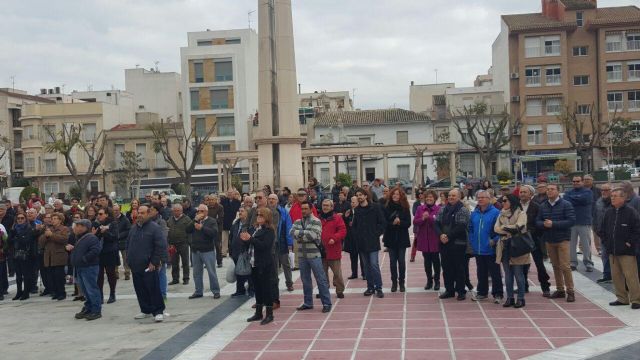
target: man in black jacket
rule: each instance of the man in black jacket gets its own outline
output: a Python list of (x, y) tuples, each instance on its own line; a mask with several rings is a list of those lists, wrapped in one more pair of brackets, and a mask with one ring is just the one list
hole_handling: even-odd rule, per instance
[(599, 234), (610, 258), (611, 273), (617, 299), (609, 304), (612, 306), (631, 305), (632, 309), (640, 309), (640, 284), (638, 276), (638, 270), (635, 255), (635, 247), (640, 235), (640, 215), (632, 208), (626, 204), (626, 195), (622, 189), (615, 189), (611, 195), (611, 207), (605, 214), (602, 226)]
[(138, 214), (135, 225), (131, 229), (128, 240), (127, 253), (127, 259), (132, 272), (134, 286), (141, 312), (134, 319), (142, 319), (154, 316), (156, 323), (164, 320), (164, 312), (165, 306), (160, 287), (160, 279), (161, 261), (167, 257), (167, 241), (165, 233), (155, 221), (151, 218), (148, 206), (143, 205), (138, 208)]
[[(540, 235), (540, 231), (536, 226), (536, 220), (539, 209), (539, 206), (536, 202), (532, 201), (534, 190), (532, 186), (528, 185), (523, 185), (520, 190), (519, 195), (522, 208), (526, 213), (527, 217), (527, 231), (529, 231), (535, 243), (535, 248), (532, 252), (532, 255), (537, 271), (538, 280), (542, 289), (544, 297), (550, 297), (550, 278), (544, 265), (544, 256), (543, 250), (544, 244)], [(527, 277), (530, 265), (525, 265), (525, 280)], [(528, 281), (525, 289), (528, 291)]]
[(210, 289), (212, 291), (214, 299), (220, 298), (220, 289), (216, 272), (216, 240), (218, 236), (218, 229), (216, 220), (208, 216), (209, 209), (206, 205), (202, 204), (197, 207), (197, 214), (192, 224), (187, 228), (187, 232), (192, 233), (191, 253), (192, 257), (193, 275), (195, 287), (195, 291), (188, 299), (203, 298), (203, 268), (206, 264), (206, 269), (208, 273)]
[[(114, 204), (112, 208), (113, 212), (113, 225), (117, 228), (118, 238), (118, 247), (119, 251), (122, 256), (122, 261), (124, 269), (124, 280), (130, 280), (130, 269), (127, 263), (126, 249), (127, 241), (131, 226), (131, 224), (126, 216), (121, 213), (121, 208), (119, 204)], [(117, 276), (120, 272), (115, 272)]]
[(370, 296), (375, 293), (378, 298), (383, 298), (384, 294), (382, 290), (382, 281), (378, 256), (380, 249), (380, 237), (386, 228), (386, 222), (381, 207), (377, 204), (372, 202), (371, 197), (371, 193), (367, 190), (359, 189), (355, 192), (359, 205), (354, 211), (354, 216), (352, 225), (353, 233), (366, 273), (367, 289), (363, 295)]
[(220, 202), (223, 207), (224, 211), (223, 219), (222, 238), (222, 255), (225, 256), (228, 254), (230, 245), (229, 242), (229, 233), (234, 220), (241, 205), (237, 191), (230, 189), (227, 193), (226, 197), (221, 198)]
[(66, 250), (70, 252), (70, 256), (71, 264), (74, 268), (76, 273), (76, 281), (85, 297), (85, 302), (81, 311), (74, 316), (77, 319), (95, 320), (101, 317), (101, 312), (102, 298), (100, 289), (98, 288), (97, 281), (99, 269), (99, 258), (102, 248), (101, 242), (95, 235), (91, 233), (92, 225), (89, 220), (85, 219), (74, 222), (73, 231), (77, 239), (74, 245), (66, 244)]
[(443, 274), (446, 291), (440, 295), (440, 299), (445, 299), (455, 297), (455, 293), (458, 293), (457, 300), (461, 301), (466, 299), (465, 281), (466, 277), (465, 273), (466, 267), (466, 253), (468, 242), (468, 230), (470, 219), (470, 211), (461, 200), (461, 192), (458, 188), (454, 188), (449, 192), (448, 199), (448, 204), (440, 210), (436, 220), (436, 231), (439, 237), (441, 244), (440, 250), (442, 261)]

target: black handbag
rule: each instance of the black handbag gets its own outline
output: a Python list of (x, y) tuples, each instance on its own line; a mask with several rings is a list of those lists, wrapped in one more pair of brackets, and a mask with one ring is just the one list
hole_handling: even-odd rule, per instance
[(511, 258), (515, 258), (531, 253), (535, 248), (535, 243), (530, 233), (526, 232), (527, 233), (519, 233), (512, 236), (509, 240), (509, 246), (508, 253)]
[(321, 256), (322, 259), (326, 259), (327, 256), (325, 247), (324, 246), (320, 240), (317, 244), (314, 240), (314, 243), (320, 252)]

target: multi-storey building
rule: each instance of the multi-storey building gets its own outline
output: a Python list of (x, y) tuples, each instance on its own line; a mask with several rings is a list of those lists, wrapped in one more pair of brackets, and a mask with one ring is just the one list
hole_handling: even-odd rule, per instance
[[(181, 47), (181, 57), (183, 80), (182, 92), (184, 121), (189, 130), (194, 128), (197, 136), (203, 136), (215, 123), (215, 129), (209, 141), (211, 145), (203, 149), (200, 168), (216, 169), (214, 152), (222, 151), (247, 150), (249, 146), (250, 130), (248, 121), (258, 110), (258, 38), (256, 32), (250, 28), (242, 30), (206, 31), (188, 33), (188, 47)], [(247, 166), (241, 163), (241, 167)]]
[(160, 119), (168, 121), (183, 123), (182, 114), (183, 109), (182, 98), (182, 86), (181, 74), (174, 72), (161, 72), (155, 69), (150, 69), (137, 68), (133, 69), (125, 69), (125, 87), (127, 92), (133, 94), (133, 105), (135, 113), (157, 113)]
[[(510, 113), (519, 118), (518, 126), (514, 130), (513, 146), (522, 156), (524, 172), (532, 177), (541, 171), (552, 170), (555, 162), (562, 158), (574, 160), (579, 171), (578, 155), (571, 149), (564, 126), (558, 117), (567, 106), (581, 116), (592, 115), (605, 122), (615, 113), (620, 116), (640, 121), (640, 9), (635, 6), (609, 7), (598, 7), (596, 0), (543, 0), (541, 13), (509, 15), (502, 16), (502, 30), (493, 45), (493, 85), (504, 91), (505, 102), (509, 102)], [(595, 151), (594, 162), (597, 167), (601, 162), (601, 156)]]

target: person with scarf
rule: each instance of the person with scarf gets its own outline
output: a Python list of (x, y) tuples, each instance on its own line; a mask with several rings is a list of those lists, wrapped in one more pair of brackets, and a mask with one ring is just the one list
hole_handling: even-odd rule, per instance
[[(529, 253), (516, 257), (510, 255), (508, 251), (510, 244), (510, 239), (517, 234), (523, 234), (527, 232), (527, 214), (522, 209), (519, 198), (512, 194), (502, 197), (502, 202), (503, 206), (499, 217), (494, 226), (494, 231), (501, 236), (496, 248), (496, 263), (502, 264), (505, 276), (506, 298), (503, 307), (509, 307), (520, 308), (525, 306), (525, 283), (527, 280), (524, 276), (524, 267), (530, 264), (531, 260), (531, 254)], [(514, 299), (514, 277), (518, 286), (517, 303)]]
[(358, 200), (356, 196), (352, 196), (350, 204), (350, 208), (346, 209), (343, 214), (343, 220), (347, 229), (347, 234), (343, 243), (344, 245), (344, 251), (348, 252), (350, 257), (351, 271), (351, 276), (348, 277), (349, 280), (358, 278), (358, 261), (360, 257), (360, 268), (363, 280), (367, 277), (365, 275), (364, 264), (358, 250), (356, 239), (353, 233), (352, 224), (355, 209), (358, 207)]
[(461, 301), (466, 299), (465, 281), (466, 255), (468, 243), (468, 226), (470, 219), (470, 213), (461, 200), (461, 191), (455, 188), (448, 192), (447, 205), (440, 209), (436, 222), (436, 231), (439, 237), (441, 243), (440, 247), (444, 281), (445, 281), (445, 292), (440, 295), (440, 299), (454, 298), (457, 291), (457, 300)]
[(423, 194), (425, 202), (417, 207), (413, 222), (416, 235), (415, 241), (417, 250), (422, 252), (425, 272), (427, 276), (427, 282), (424, 288), (426, 290), (432, 289), (436, 291), (440, 290), (440, 274), (441, 270), (440, 255), (440, 242), (436, 233), (435, 222), (441, 207), (436, 204), (437, 194), (434, 190), (428, 190)]
[(13, 255), (15, 260), (16, 276), (16, 282), (17, 292), (12, 300), (27, 300), (30, 296), (30, 284), (34, 281), (32, 280), (33, 272), (33, 264), (36, 260), (37, 252), (36, 235), (33, 229), (27, 222), (26, 214), (18, 214), (13, 227), (10, 239), (14, 250)]
[(392, 285), (391, 292), (396, 292), (399, 284), (400, 292), (405, 292), (406, 263), (405, 259), (407, 250), (411, 245), (409, 235), (409, 228), (411, 225), (411, 217), (410, 208), (405, 192), (399, 187), (395, 187), (390, 192), (384, 206), (384, 213), (386, 221), (386, 227), (383, 238), (384, 245), (389, 251), (390, 268)]
[(333, 274), (333, 279), (332, 283), (335, 285), (337, 297), (344, 298), (344, 291), (345, 287), (341, 269), (342, 244), (346, 234), (346, 227), (341, 216), (334, 212), (334, 205), (332, 199), (325, 199), (322, 203), (322, 212), (320, 216), (320, 220), (322, 225), (321, 241), (326, 251), (326, 258), (322, 259), (323, 266), (327, 279), (329, 279), (328, 271), (330, 267)]

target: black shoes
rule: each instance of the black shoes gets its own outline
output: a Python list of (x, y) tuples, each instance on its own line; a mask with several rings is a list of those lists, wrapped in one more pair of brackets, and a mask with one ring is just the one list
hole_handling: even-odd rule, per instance
[(12, 298), (12, 301), (19, 300), (21, 298), (22, 294), (23, 293), (19, 292)]
[(232, 298), (243, 296), (247, 295), (246, 294), (246, 292), (237, 292), (231, 295)]
[(316, 294), (315, 297), (316, 299), (320, 299), (321, 298), (320, 294)]
[(399, 284), (399, 288), (400, 292), (405, 292), (406, 290), (405, 286), (404, 281), (401, 281)]
[(66, 299), (66, 294), (64, 294), (53, 298), (53, 300), (62, 301)]
[(525, 306), (525, 300), (523, 299), (518, 299), (514, 305), (513, 307), (516, 308), (521, 308)]
[(83, 308), (80, 312), (75, 314), (75, 318), (78, 319), (84, 319), (89, 313), (88, 309), (87, 311), (83, 306)]
[(179, 281), (174, 279), (173, 281), (172, 279), (171, 283), (170, 281), (168, 285), (174, 285), (179, 284)]
[(370, 296), (374, 294), (374, 290), (367, 289), (363, 294), (365, 296)]
[(602, 279), (598, 279), (596, 282), (600, 284), (605, 283), (611, 283), (612, 281), (612, 279), (608, 278), (600, 278)]
[(459, 301), (463, 301), (466, 300), (466, 295), (464, 294), (459, 294), (456, 299)]
[(383, 289), (377, 289), (376, 292), (376, 297), (379, 298), (384, 298), (384, 294), (382, 290)]
[(201, 294), (194, 294), (196, 293), (192, 294), (192, 295), (188, 297), (188, 299), (192, 299), (201, 298), (204, 296)]
[(322, 313), (328, 313), (330, 312), (332, 307), (330, 305), (328, 306), (323, 306)]
[(266, 315), (260, 324), (263, 325), (265, 325), (272, 322), (274, 320), (273, 315), (273, 307), (267, 306), (266, 309)]
[(455, 294), (454, 293), (450, 293), (446, 292), (442, 294), (439, 297), (439, 299), (446, 299), (455, 297)]
[(612, 306), (628, 306), (629, 304), (627, 303), (623, 303), (617, 300), (616, 301), (610, 302), (609, 305)]
[(397, 281), (393, 281), (392, 284), (391, 288), (391, 292), (396, 292), (398, 287), (398, 285)]
[(351, 280), (352, 279), (356, 279), (359, 277), (356, 275), (352, 275), (347, 278), (347, 279)]
[(440, 284), (439, 280), (436, 280), (434, 283), (434, 284), (433, 290), (435, 291), (439, 291), (440, 287)]
[(45, 291), (42, 292), (38, 295), (42, 297), (44, 296), (51, 295), (50, 292), (45, 290)]
[(337, 293), (337, 298), (340, 298), (341, 299), (345, 297), (344, 294), (345, 293)]
[(428, 290), (432, 289), (433, 285), (433, 281), (432, 280), (428, 280), (424, 288), (424, 290)]
[(305, 304), (303, 304), (295, 309), (298, 311), (301, 311), (313, 309), (313, 306), (309, 306)]
[(638, 303), (633, 303), (631, 306), (631, 307), (633, 310), (637, 310), (640, 309), (640, 304)]
[(213, 296), (214, 299), (218, 299), (221, 298), (221, 294), (219, 293), (215, 293)]
[(255, 314), (251, 317), (247, 319), (247, 322), (250, 322), (259, 321), (263, 319), (262, 310), (263, 306), (261, 305), (257, 305), (256, 308)]
[(102, 313), (90, 313), (86, 315), (85, 316), (84, 318), (88, 321), (90, 321), (98, 319), (102, 317), (101, 314)]
[(116, 299), (115, 294), (110, 294), (109, 299), (108, 298), (107, 304), (110, 304), (116, 302)]
[(513, 298), (509, 298), (511, 299), (507, 299), (503, 305), (503, 307), (508, 308), (506, 307), (511, 307), (515, 306), (515, 302)]
[(74, 297), (73, 301), (86, 301), (86, 298), (83, 296), (78, 296)]
[(183, 280), (183, 284), (182, 282), (183, 285), (188, 285), (189, 283), (189, 279)]

